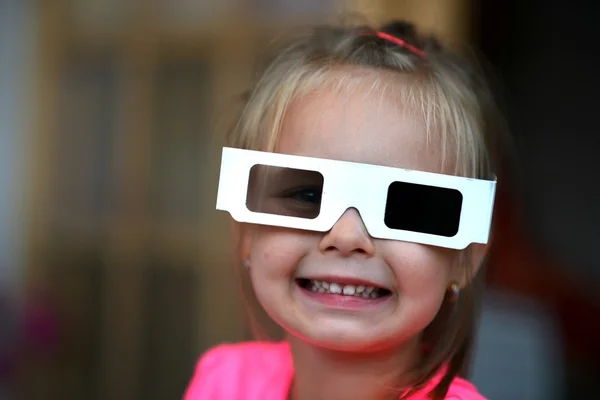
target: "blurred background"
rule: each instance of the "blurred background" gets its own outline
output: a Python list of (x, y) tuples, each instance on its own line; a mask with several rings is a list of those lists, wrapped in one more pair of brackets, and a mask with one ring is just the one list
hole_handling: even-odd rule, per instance
[(600, 399), (600, 319), (598, 247), (600, 243), (599, 130), (596, 112), (598, 84), (595, 62), (597, 9), (593, 2), (448, 0), (0, 0), (0, 399), (180, 399), (200, 353), (217, 343), (251, 338), (240, 303), (226, 215), (214, 212), (220, 149), (238, 95), (247, 88), (256, 62), (269, 56), (266, 45), (281, 29), (300, 24), (336, 20), (341, 13), (358, 12), (374, 23), (391, 18), (407, 18), (463, 50), (483, 54), (493, 75), (515, 139), (515, 150), (500, 177), (494, 243), (483, 278), (486, 285), (471, 375), (484, 394), (495, 400)]

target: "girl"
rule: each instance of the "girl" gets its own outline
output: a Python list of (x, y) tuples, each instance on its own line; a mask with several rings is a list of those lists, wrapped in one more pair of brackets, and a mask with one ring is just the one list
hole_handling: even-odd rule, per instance
[(443, 399), (484, 399), (471, 384), (459, 377), (467, 360), (472, 322), (472, 280), (486, 254), (495, 190), (491, 149), (497, 125), (490, 119), (496, 111), (484, 82), (467, 61), (444, 49), (435, 39), (418, 36), (410, 23), (394, 22), (377, 31), (367, 27), (321, 27), (295, 40), (280, 51), (257, 82), (245, 104), (227, 148), (223, 151), (217, 208), (231, 213), (239, 240), (240, 263), (262, 308), (286, 333), (284, 342), (255, 342), (216, 346), (202, 357), (184, 399), (188, 400)]

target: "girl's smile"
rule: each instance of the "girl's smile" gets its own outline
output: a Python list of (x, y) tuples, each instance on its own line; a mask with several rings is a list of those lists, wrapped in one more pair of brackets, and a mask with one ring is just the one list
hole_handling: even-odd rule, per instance
[(379, 284), (373, 281), (346, 274), (341, 274), (337, 275), (333, 274), (325, 275), (323, 273), (295, 279), (298, 290), (297, 292), (303, 302), (306, 297), (309, 306), (316, 302), (323, 306), (345, 310), (357, 310), (368, 309), (372, 313), (374, 308), (388, 305), (393, 293), (385, 284)]
[(328, 308), (333, 308), (343, 310), (354, 310), (361, 311), (367, 308), (369, 312), (377, 312), (374, 309), (387, 306), (391, 303), (391, 292), (387, 291), (383, 292), (380, 290), (386, 290), (362, 285), (345, 285), (332, 282), (322, 281), (308, 283), (298, 282), (298, 291), (301, 301), (307, 300), (308, 306), (315, 302)]

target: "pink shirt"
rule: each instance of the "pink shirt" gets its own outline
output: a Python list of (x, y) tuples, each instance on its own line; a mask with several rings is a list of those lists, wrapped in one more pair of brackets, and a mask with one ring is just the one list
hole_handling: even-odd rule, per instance
[[(198, 362), (194, 376), (184, 396), (184, 400), (283, 400), (287, 398), (293, 375), (293, 365), (289, 345), (285, 342), (244, 342), (246, 343), (220, 345), (207, 352)], [(473, 385), (461, 378), (456, 378), (450, 387), (445, 400), (486, 400)], [(414, 395), (411, 400), (427, 400), (427, 394), (440, 378), (434, 380), (420, 392)]]

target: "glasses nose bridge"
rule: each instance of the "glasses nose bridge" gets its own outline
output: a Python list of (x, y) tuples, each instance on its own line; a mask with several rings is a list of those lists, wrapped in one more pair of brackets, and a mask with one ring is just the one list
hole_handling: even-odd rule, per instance
[(321, 171), (324, 177), (324, 199), (332, 194), (333, 207), (327, 207), (332, 213), (330, 220), (332, 227), (350, 209), (356, 210), (366, 231), (371, 235), (371, 231), (378, 229), (377, 219), (379, 218), (383, 220), (387, 195), (387, 186), (375, 169), (363, 164), (357, 165), (350, 163), (343, 166), (336, 165), (335, 169), (326, 172)]
[(350, 210), (355, 210), (363, 226), (370, 235), (369, 227), (373, 228), (373, 219), (377, 209), (369, 198), (369, 192), (371, 192), (369, 185), (359, 184), (344, 185), (345, 187), (341, 194), (344, 199), (341, 203), (337, 213), (338, 215), (336, 222), (345, 214)]

